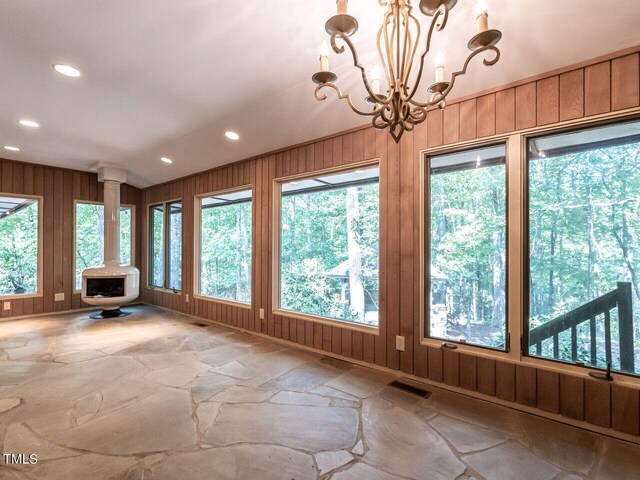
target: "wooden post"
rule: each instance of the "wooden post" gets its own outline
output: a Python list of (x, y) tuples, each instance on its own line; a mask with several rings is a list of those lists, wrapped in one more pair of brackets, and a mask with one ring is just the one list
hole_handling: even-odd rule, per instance
[(618, 309), (619, 331), (620, 361), (621, 371), (635, 373), (634, 362), (634, 337), (631, 283), (625, 282), (618, 282)]

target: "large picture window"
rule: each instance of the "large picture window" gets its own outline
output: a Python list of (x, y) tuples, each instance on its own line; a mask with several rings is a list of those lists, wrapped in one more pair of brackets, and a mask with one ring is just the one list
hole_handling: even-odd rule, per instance
[(182, 201), (174, 201), (149, 206), (149, 244), (148, 283), (149, 287), (167, 289), (176, 292), (182, 290)]
[(199, 295), (224, 300), (251, 304), (252, 220), (252, 189), (242, 190), (205, 196), (198, 199), (200, 216), (199, 221), (200, 230), (199, 243)]
[(7, 196), (0, 194), (0, 296), (31, 295), (38, 293), (39, 255), (40, 251), (39, 240), (39, 199)]
[(528, 355), (603, 368), (610, 362), (614, 370), (640, 374), (640, 160), (640, 121), (529, 139), (528, 143), (529, 201), (529, 291)]
[[(95, 203), (76, 202), (75, 215), (75, 288), (78, 292), (82, 287), (82, 271), (88, 268), (98, 267), (103, 264), (104, 252), (104, 205)], [(129, 206), (122, 206), (120, 212), (120, 264), (125, 265), (131, 265), (132, 261), (133, 229), (133, 208)]]
[(428, 157), (428, 218), (426, 282), (428, 303), (425, 336), (444, 340), (503, 350), (507, 349), (506, 299), (506, 191), (505, 146), (500, 145)]
[(281, 190), (280, 220), (279, 309), (375, 327), (378, 327), (379, 293), (379, 167), (362, 167), (357, 170), (284, 182), (280, 184)]

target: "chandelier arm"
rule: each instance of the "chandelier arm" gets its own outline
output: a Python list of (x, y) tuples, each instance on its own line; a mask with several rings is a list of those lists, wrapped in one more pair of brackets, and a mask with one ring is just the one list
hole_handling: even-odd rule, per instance
[[(395, 23), (392, 24), (391, 37), (390, 41), (389, 34), (389, 24), (391, 24), (390, 18), (393, 13), (391, 4), (389, 10), (385, 15), (385, 20), (383, 25), (384, 31), (384, 36), (386, 53), (387, 63), (389, 67), (389, 79), (390, 81), (389, 86), (395, 86), (396, 75), (395, 66), (393, 62), (393, 40), (395, 32)], [(393, 91), (396, 88), (392, 88)]]
[(342, 93), (338, 86), (332, 83), (325, 83), (317, 85), (314, 93), (316, 100), (323, 101), (327, 99), (327, 93), (321, 93), (321, 90), (326, 87), (334, 90), (337, 94), (339, 100), (346, 100), (349, 106), (353, 111), (359, 115), (364, 116), (374, 116), (384, 108), (380, 107), (370, 112), (364, 112), (358, 109), (353, 103), (349, 94), (345, 95)]
[(416, 28), (417, 32), (416, 40), (414, 41), (409, 32), (409, 38), (410, 36), (411, 46), (409, 52), (410, 52), (409, 61), (403, 74), (403, 85), (404, 87), (401, 93), (401, 99), (406, 102), (409, 97), (408, 84), (415, 57), (416, 55), (419, 42), (421, 35), (421, 29), (419, 21), (412, 15), (409, 15), (409, 19), (413, 22)]
[[(405, 100), (411, 102), (414, 96), (418, 90), (421, 82), (424, 66), (425, 59), (431, 48), (431, 41), (435, 31), (440, 31), (444, 29), (448, 20), (449, 12), (446, 4), (441, 4), (437, 11), (435, 12), (428, 31), (427, 32), (425, 49), (420, 57), (420, 61), (415, 84), (413, 89)], [(443, 16), (442, 22), (438, 24), (438, 19)]]
[(391, 74), (381, 48), (381, 43), (383, 32), (385, 28), (385, 24), (379, 29), (377, 37), (377, 49), (379, 58), (384, 70), (385, 75), (387, 82), (388, 89), (390, 89), (391, 83)]
[(483, 62), (485, 66), (492, 66), (500, 59), (500, 51), (495, 45), (488, 45), (472, 52), (467, 58), (461, 70), (455, 72), (451, 75), (451, 79), (446, 89), (439, 93), (434, 94), (431, 100), (424, 103), (411, 99), (408, 101), (413, 105), (419, 107), (428, 107), (436, 105), (446, 98), (455, 85), (457, 77), (466, 74), (467, 69), (470, 62), (473, 58), (482, 53), (487, 51), (491, 51), (495, 54), (494, 58), (490, 60), (484, 59)]
[[(381, 96), (374, 93), (368, 80), (365, 68), (360, 64), (358, 55), (353, 44), (347, 36), (340, 32), (334, 32), (331, 37), (331, 42), (335, 52), (341, 53), (345, 51), (344, 46), (338, 47), (335, 41), (338, 37), (345, 42), (352, 54), (354, 65), (356, 68), (360, 69), (364, 85), (367, 92), (370, 97), (376, 100), (377, 104), (386, 105), (391, 101), (391, 97), (382, 101)], [(341, 95), (340, 91), (334, 86), (337, 92)], [(326, 84), (330, 86), (333, 84)], [(351, 97), (348, 94), (347, 97)], [(351, 104), (350, 99), (349, 102)]]

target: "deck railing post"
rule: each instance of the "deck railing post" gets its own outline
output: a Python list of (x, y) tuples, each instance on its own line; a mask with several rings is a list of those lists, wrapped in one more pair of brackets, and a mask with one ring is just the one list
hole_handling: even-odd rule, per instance
[(625, 282), (618, 282), (618, 310), (619, 332), (620, 360), (621, 371), (630, 372), (635, 372), (634, 357), (634, 334), (633, 321), (632, 298), (632, 288), (631, 283)]

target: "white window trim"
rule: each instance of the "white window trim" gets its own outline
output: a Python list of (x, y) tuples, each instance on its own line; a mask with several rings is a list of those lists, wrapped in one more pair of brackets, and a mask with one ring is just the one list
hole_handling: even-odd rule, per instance
[[(194, 196), (194, 251), (193, 278), (194, 292), (193, 297), (196, 299), (209, 301), (237, 307), (247, 309), (252, 309), (255, 295), (254, 288), (254, 278), (255, 266), (254, 262), (255, 258), (254, 252), (255, 252), (254, 232), (255, 220), (254, 210), (255, 202), (255, 190), (253, 184), (247, 184), (235, 187), (199, 194)], [(251, 219), (251, 282), (251, 301), (248, 303), (211, 296), (200, 293), (200, 265), (201, 243), (201, 202), (203, 198), (219, 195), (222, 195), (247, 190), (251, 191), (252, 218)]]
[[(169, 199), (171, 200), (147, 203), (146, 208), (146, 215), (147, 219), (146, 224), (146, 244), (145, 252), (143, 253), (146, 272), (144, 284), (146, 289), (153, 291), (157, 291), (177, 295), (181, 295), (184, 288), (184, 258), (180, 266), (183, 285), (180, 290), (175, 290), (162, 287), (152, 286), (149, 281), (150, 265), (150, 258), (149, 254), (151, 249), (150, 234), (151, 217), (149, 213), (151, 207), (156, 206), (163, 205), (163, 211), (165, 220), (166, 222), (166, 217), (167, 205), (174, 203), (180, 202), (182, 206), (182, 216), (184, 220), (184, 203), (182, 198)], [(182, 225), (181, 232), (181, 238), (182, 246), (184, 249), (184, 225)], [(166, 247), (165, 230), (163, 226), (163, 236), (164, 244)], [(164, 262), (166, 262), (166, 249), (163, 253), (164, 258)], [(163, 282), (164, 284), (167, 278), (163, 278)]]
[[(589, 372), (597, 370), (588, 366), (582, 366), (526, 355), (522, 350), (522, 340), (525, 318), (524, 309), (528, 294), (527, 286), (522, 284), (525, 277), (525, 255), (527, 255), (524, 234), (526, 217), (529, 213), (524, 211), (527, 193), (525, 186), (527, 165), (526, 144), (528, 138), (548, 134), (570, 132), (582, 127), (593, 127), (614, 121), (639, 120), (640, 108), (634, 107), (629, 109), (561, 122), (545, 126), (519, 130), (505, 134), (498, 134), (485, 138), (457, 143), (452, 146), (442, 146), (424, 149), (419, 152), (420, 170), (420, 258), (419, 262), (420, 274), (420, 313), (415, 325), (420, 335), (419, 345), (441, 348), (443, 341), (425, 337), (425, 253), (424, 248), (426, 195), (425, 180), (426, 157), (448, 152), (465, 150), (473, 147), (494, 144), (500, 141), (507, 141), (507, 277), (512, 279), (514, 288), (507, 288), (507, 320), (510, 339), (508, 352), (492, 350), (472, 345), (456, 344), (456, 351), (460, 353), (468, 353), (474, 356), (509, 362), (516, 365), (527, 365), (559, 373), (569, 374), (590, 380)], [(640, 386), (640, 376), (616, 372), (612, 372), (616, 384), (636, 387)]]
[[(302, 180), (332, 174), (349, 172), (364, 168), (373, 167), (381, 168), (380, 158), (375, 158), (352, 164), (315, 170), (298, 174), (275, 178), (273, 182), (273, 231), (272, 242), (273, 246), (272, 265), (272, 314), (289, 318), (294, 318), (309, 321), (316, 323), (330, 325), (371, 334), (376, 336), (380, 335), (381, 326), (385, 320), (383, 310), (378, 311), (378, 326), (366, 325), (328, 317), (283, 309), (280, 304), (281, 254), (280, 236), (281, 230), (281, 216), (282, 184), (298, 180)], [(379, 215), (382, 215), (381, 203), (383, 196), (379, 196)], [(381, 227), (382, 223), (380, 220), (380, 236), (385, 235)], [(379, 261), (380, 272), (384, 267)]]
[[(77, 226), (77, 204), (92, 205), (100, 205), (104, 206), (103, 202), (79, 200), (75, 199), (73, 207), (73, 275), (72, 279), (73, 283), (73, 293), (76, 294), (81, 293), (82, 289), (76, 289), (76, 279), (75, 274), (76, 270), (77, 246), (76, 236)], [(132, 222), (131, 229), (131, 239), (130, 252), (131, 266), (135, 265), (136, 227), (135, 229), (136, 210), (135, 205), (121, 204), (121, 208), (130, 208), (132, 213), (131, 222)]]
[(0, 197), (4, 196), (9, 197), (31, 199), (38, 201), (38, 247), (37, 270), (37, 287), (35, 293), (25, 294), (12, 294), (0, 295), (0, 300), (7, 300), (33, 298), (43, 297), (43, 210), (44, 196), (9, 193), (0, 192)]

